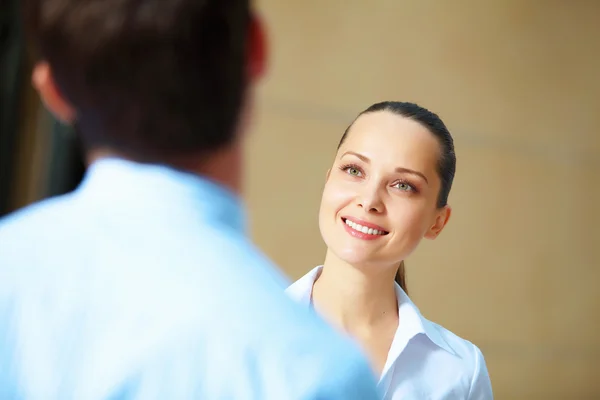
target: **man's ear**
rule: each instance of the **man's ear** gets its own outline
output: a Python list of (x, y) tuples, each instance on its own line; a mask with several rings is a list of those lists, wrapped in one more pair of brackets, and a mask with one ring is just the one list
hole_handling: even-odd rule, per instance
[(41, 61), (34, 66), (32, 74), (32, 84), (38, 93), (42, 102), (49, 111), (60, 121), (66, 124), (72, 124), (75, 120), (76, 114), (74, 109), (68, 101), (62, 96), (55, 83), (50, 65), (46, 61)]
[(257, 14), (253, 11), (250, 18), (248, 40), (248, 57), (247, 61), (248, 75), (251, 82), (254, 82), (259, 80), (265, 75), (268, 61), (268, 47), (265, 29), (263, 24)]
[(436, 215), (433, 223), (426, 233), (424, 237), (428, 239), (435, 239), (442, 231), (448, 222), (450, 218), (452, 211), (450, 206), (447, 205), (440, 209), (436, 213)]

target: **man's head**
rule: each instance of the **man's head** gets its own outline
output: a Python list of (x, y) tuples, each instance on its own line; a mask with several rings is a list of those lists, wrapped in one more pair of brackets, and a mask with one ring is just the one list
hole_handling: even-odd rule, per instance
[(41, 57), (33, 72), (33, 82), (46, 106), (62, 121), (75, 124), (88, 151), (101, 151), (118, 154), (138, 161), (178, 164), (177, 160), (202, 159), (233, 144), (240, 129), (240, 119), (249, 100), (252, 84), (263, 72), (265, 61), (264, 39), (260, 25), (252, 13), (249, 0), (25, 0), (25, 23)]

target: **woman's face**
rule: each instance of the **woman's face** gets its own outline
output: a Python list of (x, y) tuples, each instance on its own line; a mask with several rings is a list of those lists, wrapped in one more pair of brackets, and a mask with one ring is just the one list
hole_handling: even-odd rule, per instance
[(440, 154), (440, 147), (436, 138), (426, 128), (416, 121), (385, 111), (362, 114), (353, 124), (345, 141), (338, 151), (333, 165), (328, 174), (322, 197), (319, 219), (320, 230), (329, 251), (345, 262), (358, 267), (396, 268), (416, 247), (423, 237), (434, 238), (441, 232), (450, 215), (449, 207), (438, 209), (436, 205), (441, 183), (436, 168)]

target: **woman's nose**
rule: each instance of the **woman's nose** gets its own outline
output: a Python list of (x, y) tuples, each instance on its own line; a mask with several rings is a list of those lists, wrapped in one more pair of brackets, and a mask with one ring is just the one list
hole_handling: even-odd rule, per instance
[(381, 194), (378, 188), (365, 188), (364, 192), (359, 196), (358, 203), (359, 206), (369, 213), (380, 213), (384, 211), (384, 205)]

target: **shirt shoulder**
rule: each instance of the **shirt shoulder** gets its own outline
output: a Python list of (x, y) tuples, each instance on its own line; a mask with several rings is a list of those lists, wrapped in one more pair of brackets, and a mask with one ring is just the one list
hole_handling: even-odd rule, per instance
[[(73, 196), (68, 194), (48, 199), (26, 206), (0, 218), (0, 235), (5, 239), (12, 237), (16, 234), (20, 233), (24, 233), (31, 228), (37, 228), (39, 223), (54, 223), (65, 218), (65, 211), (72, 211)], [(58, 230), (61, 225), (53, 227)]]
[(483, 354), (479, 347), (470, 341), (459, 336), (440, 325), (436, 323), (426, 320), (432, 329), (438, 332), (441, 339), (445, 342), (447, 349), (454, 353), (454, 356), (459, 359), (464, 373), (470, 381), (468, 399), (487, 400), (493, 399), (493, 395), (491, 383), (485, 359)]
[(73, 202), (71, 194), (49, 199), (27, 206), (0, 218), (0, 267), (0, 274), (16, 273), (16, 268), (43, 263), (42, 248), (49, 248), (62, 242), (64, 246), (70, 246), (69, 241), (65, 236), (69, 226), (80, 218), (74, 214), (71, 206)]

